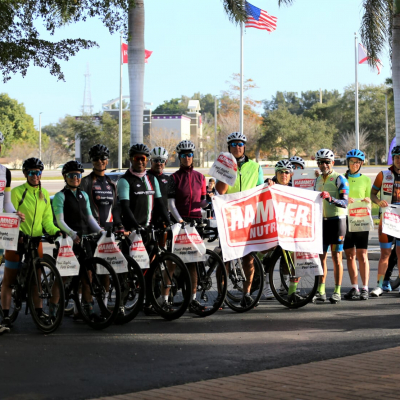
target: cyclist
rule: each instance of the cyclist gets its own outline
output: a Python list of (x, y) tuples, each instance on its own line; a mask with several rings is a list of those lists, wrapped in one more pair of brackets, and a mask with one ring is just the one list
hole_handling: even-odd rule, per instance
[[(224, 182), (218, 181), (216, 185), (216, 189), (219, 194), (227, 194), (241, 192), (255, 187), (259, 185), (263, 184), (263, 172), (261, 166), (257, 163), (251, 160), (245, 155), (245, 151), (247, 139), (245, 135), (239, 132), (232, 132), (227, 138), (228, 151), (236, 158), (238, 169), (237, 178), (233, 186), (230, 186)], [(248, 306), (253, 303), (250, 295), (250, 291), (253, 279), (254, 273), (253, 257), (250, 254), (243, 257), (243, 269), (246, 276), (246, 280), (243, 284), (243, 297), (241, 301), (242, 307)]]
[(93, 171), (81, 180), (80, 190), (86, 192), (89, 198), (91, 212), (99, 225), (105, 229), (114, 226), (119, 230), (123, 229), (120, 217), (119, 209), (117, 201), (117, 192), (115, 183), (105, 174), (110, 153), (108, 148), (101, 144), (96, 144), (89, 149), (89, 156), (93, 166)]
[[(57, 223), (60, 229), (72, 238), (75, 245), (74, 250), (75, 254), (79, 257), (80, 249), (77, 245), (80, 243), (81, 239), (80, 235), (84, 235), (93, 232), (100, 232), (103, 230), (93, 216), (91, 211), (90, 202), (88, 194), (79, 188), (84, 170), (80, 162), (74, 160), (66, 162), (61, 170), (66, 184), (64, 188), (53, 197), (53, 208)], [(99, 317), (94, 314), (89, 284), (82, 281), (82, 286), (83, 307), (94, 320)], [(74, 314), (74, 320), (80, 319), (75, 305)]]
[[(344, 299), (349, 300), (354, 300), (359, 299), (364, 300), (368, 300), (369, 294), (368, 290), (369, 270), (369, 263), (367, 251), (368, 247), (369, 232), (349, 232), (349, 228), (347, 223), (346, 235), (344, 242), (344, 249), (347, 261), (347, 267), (349, 274), (352, 287), (350, 291), (344, 295)], [(347, 153), (346, 157), (348, 165), (348, 169), (345, 175), (349, 183), (349, 196), (348, 203), (353, 203), (357, 198), (367, 203), (371, 202), (370, 196), (371, 192), (371, 180), (366, 176), (361, 174), (360, 171), (365, 159), (364, 153), (357, 149), (352, 149)], [(360, 292), (358, 285), (358, 275), (356, 262), (356, 258), (358, 259), (361, 278), (363, 286)]]
[[(386, 207), (390, 204), (400, 204), (400, 194), (398, 189), (400, 188), (400, 146), (396, 146), (392, 149), (391, 153), (393, 160), (393, 165), (389, 167), (389, 169), (379, 172), (372, 186), (371, 193), (371, 200), (381, 208)], [(382, 295), (383, 291), (383, 283), (385, 274), (388, 267), (388, 263), (391, 252), (392, 243), (394, 238), (382, 232), (382, 213), (381, 215), (379, 226), (379, 235), (380, 249), (381, 253), (378, 265), (377, 284), (378, 286), (370, 292), (370, 297), (378, 297)], [(398, 262), (398, 268), (400, 265), (400, 238), (396, 238), (396, 251)], [(376, 197), (379, 192), (380, 194), (380, 198)]]
[[(24, 234), (37, 238), (39, 244), (38, 249), (40, 257), (43, 257), (43, 249), (40, 241), (44, 228), (48, 234), (55, 235), (59, 230), (53, 223), (53, 216), (48, 192), (41, 185), (41, 177), (44, 166), (41, 160), (37, 158), (28, 158), (23, 162), (22, 171), (27, 180), (24, 184), (16, 187), (11, 190), (11, 201), (13, 205), (18, 211), (19, 216), (25, 215), (20, 225), (20, 231)], [(9, 315), (11, 300), (12, 285), (16, 282), (18, 271), (22, 265), (19, 255), (16, 251), (6, 250), (5, 255), (5, 264), (3, 282), (1, 294), (1, 301), (3, 313), (3, 318), (2, 325), (11, 328), (11, 321)], [(46, 319), (48, 317), (42, 313), (42, 300), (38, 298), (36, 290), (34, 300), (36, 312), (40, 318)], [(51, 316), (55, 316), (58, 307), (56, 298), (50, 298), (50, 304)]]
[(317, 293), (313, 300), (315, 302), (322, 302), (326, 301), (325, 285), (327, 273), (327, 252), (330, 245), (334, 269), (335, 287), (334, 292), (329, 300), (333, 305), (341, 301), (341, 296), (340, 292), (343, 273), (342, 255), (344, 239), (346, 231), (346, 221), (349, 187), (348, 182), (346, 178), (333, 170), (334, 160), (334, 155), (332, 151), (328, 149), (320, 149), (316, 154), (316, 160), (321, 172), (315, 183), (314, 190), (322, 192), (320, 196), (324, 199), (323, 206), (323, 253), (320, 257), (324, 273), (320, 280)]
[[(193, 169), (193, 158), (195, 149), (195, 144), (189, 140), (183, 140), (175, 147), (180, 161), (180, 166), (179, 170), (172, 174), (169, 180), (168, 197), (168, 203), (169, 209), (174, 220), (179, 223), (188, 222), (201, 222), (202, 216), (200, 209), (207, 206), (206, 195), (206, 181), (204, 175), (198, 172)], [(188, 263), (187, 265), (191, 276), (192, 286), (192, 300), (189, 306), (189, 312), (200, 311), (204, 311), (205, 307), (200, 304), (196, 299), (197, 278), (196, 263)], [(167, 293), (163, 294), (167, 299)]]
[[(303, 159), (301, 157), (297, 156), (293, 156), (288, 160), (282, 160), (279, 162), (287, 161), (291, 164), (292, 168), (292, 172), (297, 169), (304, 169), (305, 167), (305, 163)], [(269, 183), (267, 184), (272, 185), (271, 180), (274, 184), (278, 182), (276, 172), (276, 163), (275, 168), (275, 173), (274, 177), (265, 179), (264, 183)], [(293, 174), (291, 172), (290, 179)], [(289, 186), (291, 186), (291, 182), (290, 181)]]

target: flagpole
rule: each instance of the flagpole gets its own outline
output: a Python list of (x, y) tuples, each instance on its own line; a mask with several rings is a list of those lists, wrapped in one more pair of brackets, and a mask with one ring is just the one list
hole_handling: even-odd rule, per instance
[(358, 55), (357, 36), (355, 32), (355, 124), (356, 148), (360, 150), (359, 141), (359, 119), (358, 100)]
[(122, 169), (122, 114), (122, 106), (123, 108), (122, 99), (122, 85), (123, 63), (123, 55), (122, 48), (123, 40), (122, 33), (121, 31), (120, 40), (120, 89), (119, 110), (119, 125), (118, 146), (118, 169)]
[[(243, 134), (243, 104), (243, 30), (244, 32), (243, 25), (243, 21), (241, 21), (240, 26), (241, 26), (240, 33), (240, 112), (239, 110), (240, 116), (239, 114), (240, 123), (239, 132)], [(243, 5), (245, 8), (245, 1), (243, 1)]]

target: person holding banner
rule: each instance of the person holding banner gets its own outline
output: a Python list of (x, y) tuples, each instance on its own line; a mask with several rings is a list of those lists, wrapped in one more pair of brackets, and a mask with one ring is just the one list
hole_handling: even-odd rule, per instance
[(334, 153), (328, 149), (320, 149), (316, 154), (316, 162), (322, 174), (316, 180), (314, 190), (322, 192), (320, 196), (325, 200), (323, 203), (323, 253), (320, 257), (323, 268), (324, 274), (320, 279), (320, 283), (316, 295), (312, 302), (322, 302), (326, 301), (325, 285), (327, 273), (327, 253), (330, 245), (334, 269), (335, 287), (333, 295), (328, 299), (333, 305), (341, 301), (341, 286), (343, 275), (343, 271), (342, 256), (344, 240), (346, 232), (346, 220), (349, 189), (349, 185), (346, 178), (333, 170), (334, 160)]
[[(400, 146), (394, 146), (391, 153), (393, 161), (393, 165), (389, 167), (389, 169), (379, 172), (372, 186), (371, 193), (371, 198), (372, 202), (378, 205), (381, 209), (390, 205), (391, 204), (400, 204)], [(379, 227), (378, 231), (379, 235), (380, 250), (381, 252), (378, 266), (377, 283), (377, 287), (370, 292), (370, 297), (377, 297), (381, 296), (384, 290), (389, 290), (388, 287), (389, 282), (384, 282), (384, 277), (387, 269), (393, 241), (396, 238), (396, 251), (398, 262), (398, 267), (400, 271), (400, 236), (395, 238), (394, 237), (383, 232), (383, 212), (381, 212)], [(378, 193), (380, 193), (380, 198), (377, 197)]]
[[(368, 300), (369, 296), (368, 284), (369, 278), (369, 263), (367, 251), (368, 247), (369, 231), (349, 232), (349, 222), (350, 214), (348, 215), (346, 234), (344, 244), (344, 249), (347, 261), (347, 267), (349, 274), (352, 287), (350, 291), (344, 295), (344, 299), (349, 300)], [(345, 175), (349, 183), (349, 196), (348, 203), (353, 204), (358, 199), (366, 203), (370, 203), (371, 187), (371, 180), (366, 176), (361, 174), (360, 170), (365, 160), (365, 156), (363, 152), (357, 149), (352, 149), (347, 153), (346, 157), (348, 165), (348, 169)], [(360, 292), (358, 285), (358, 276), (356, 258), (358, 259), (361, 278), (363, 286)]]
[[(303, 159), (301, 157), (297, 156), (292, 156), (288, 161), (291, 164), (292, 168), (292, 172), (295, 170), (300, 169), (304, 169), (305, 167), (305, 163)], [(268, 178), (263, 182), (269, 184), (270, 186), (274, 183), (278, 183), (278, 179), (276, 172), (276, 164), (275, 167), (275, 176), (271, 178)], [(291, 182), (289, 182), (288, 186), (291, 186)], [(292, 177), (293, 173), (292, 174), (291, 172), (290, 178)], [(280, 162), (286, 161), (288, 160), (282, 160)], [(273, 183), (270, 182), (272, 181)]]
[[(200, 223), (202, 219), (201, 209), (208, 205), (206, 198), (206, 181), (204, 175), (198, 172), (193, 169), (193, 159), (196, 148), (194, 143), (189, 140), (183, 140), (176, 146), (176, 150), (180, 163), (180, 169), (170, 176), (168, 191), (168, 207), (174, 221), (178, 223), (189, 222), (196, 222)], [(197, 286), (197, 272), (195, 263), (188, 263), (187, 266), (190, 273), (192, 285), (192, 293), (193, 297), (189, 307), (189, 312), (200, 312), (205, 310), (205, 307), (198, 302), (196, 298)], [(169, 293), (164, 293), (165, 298)]]
[[(23, 212), (24, 217), (20, 225), (20, 233), (28, 235), (37, 238), (39, 244), (38, 249), (40, 257), (43, 257), (43, 249), (40, 241), (44, 228), (49, 235), (55, 235), (60, 231), (53, 223), (53, 216), (48, 192), (41, 185), (41, 178), (44, 167), (42, 161), (37, 158), (30, 158), (23, 161), (22, 171), (27, 180), (24, 184), (16, 187), (11, 190), (11, 201), (13, 205), (18, 211), (20, 216)], [(10, 250), (6, 250), (5, 255), (5, 264), (3, 282), (1, 294), (1, 302), (3, 314), (3, 318), (2, 325), (11, 328), (11, 321), (9, 317), (9, 312), (11, 301), (12, 286), (16, 281), (18, 272), (22, 265), (19, 255), (16, 251)], [(57, 314), (58, 304), (57, 294), (54, 292), (50, 302), (51, 318)], [(39, 317), (47, 318), (42, 313), (42, 300), (38, 298), (37, 290), (34, 299), (36, 313)]]
[[(232, 132), (227, 138), (228, 151), (234, 156), (237, 162), (238, 172), (236, 180), (233, 186), (231, 186), (219, 180), (216, 185), (216, 189), (219, 194), (227, 194), (241, 192), (255, 187), (264, 183), (262, 167), (259, 164), (249, 159), (245, 154), (246, 145), (247, 139), (245, 135), (240, 132)], [(248, 306), (253, 302), (250, 293), (252, 283), (254, 274), (254, 258), (250, 255), (246, 255), (243, 259), (243, 269), (246, 276), (246, 280), (243, 284), (243, 297), (241, 301), (242, 306)]]

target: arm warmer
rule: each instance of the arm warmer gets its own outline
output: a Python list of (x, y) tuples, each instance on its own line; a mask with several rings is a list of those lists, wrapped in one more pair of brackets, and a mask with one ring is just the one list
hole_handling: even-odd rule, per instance
[(124, 216), (124, 220), (128, 222), (129, 226), (125, 226), (126, 229), (130, 230), (139, 228), (139, 225), (136, 220), (130, 208), (130, 200), (122, 200), (120, 201), (122, 214)]
[(175, 202), (175, 198), (169, 198), (168, 201), (168, 207), (170, 212), (177, 222), (183, 220), (180, 215), (176, 207)]
[(93, 216), (94, 215), (89, 215), (88, 218), (88, 225), (91, 231), (97, 233), (103, 230), (98, 224), (96, 220)]
[(4, 194), (4, 202), (3, 207), (5, 212), (8, 213), (15, 213), (16, 211), (16, 210), (12, 202), (11, 201), (11, 191), (5, 191)]
[(64, 232), (68, 234), (74, 241), (77, 236), (77, 232), (74, 231), (65, 223), (64, 218), (64, 213), (60, 213), (56, 215), (56, 219), (58, 227)]
[(331, 197), (330, 205), (331, 204), (340, 208), (347, 208), (348, 203), (349, 187), (347, 179), (342, 176), (338, 176), (336, 183), (336, 185), (338, 189), (339, 198), (337, 198)]

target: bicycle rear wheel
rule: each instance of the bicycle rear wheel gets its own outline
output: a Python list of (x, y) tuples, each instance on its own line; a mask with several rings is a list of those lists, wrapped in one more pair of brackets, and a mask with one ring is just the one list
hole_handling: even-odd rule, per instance
[(131, 256), (125, 256), (128, 262), (128, 272), (119, 274), (118, 277), (121, 289), (121, 308), (122, 312), (118, 314), (115, 323), (118, 324), (124, 324), (134, 319), (142, 308), (145, 294), (145, 283), (143, 274), (139, 265)]
[[(111, 265), (106, 260), (96, 257), (92, 257), (84, 261), (88, 272), (91, 277), (91, 282), (88, 283), (82, 272), (75, 284), (74, 291), (74, 299), (78, 310), (81, 314), (84, 321), (91, 327), (97, 330), (104, 329), (111, 325), (115, 320), (120, 310), (120, 306), (121, 292), (118, 277)], [(82, 295), (79, 301), (79, 292), (81, 288)], [(90, 296), (86, 295), (88, 289), (91, 291)], [(89, 302), (87, 297), (91, 297)]]
[[(191, 292), (191, 281), (188, 269), (179, 257), (166, 251), (154, 260), (151, 266), (151, 297), (150, 301), (157, 313), (165, 319), (172, 320), (176, 319), (182, 316), (186, 310), (192, 297)], [(168, 290), (168, 301), (164, 304), (163, 295)]]
[(400, 278), (397, 263), (398, 262), (396, 250), (396, 245), (395, 245), (392, 250), (389, 258), (387, 271), (386, 272), (384, 280), (389, 281), (392, 289), (393, 290), (397, 289), (400, 285)]
[(223, 260), (214, 251), (207, 249), (206, 252), (206, 261), (198, 263), (198, 267), (200, 276), (197, 276), (197, 299), (202, 306), (206, 307), (205, 311), (194, 312), (198, 315), (203, 317), (211, 315), (218, 311), (223, 303), (227, 292), (227, 276), (225, 266)]
[(279, 247), (272, 252), (266, 255), (267, 269), (271, 289), (276, 299), (283, 305), (292, 309), (302, 307), (311, 302), (318, 288), (319, 278), (318, 276), (307, 276), (301, 277), (298, 283), (295, 296), (289, 297), (288, 292), (289, 279), (295, 276), (293, 268), (288, 268), (286, 261), (283, 255), (282, 249)]
[(247, 303), (243, 303), (243, 283), (247, 278), (243, 274), (242, 259), (232, 260), (234, 261), (229, 263), (229, 274), (227, 280), (228, 283), (227, 288), (227, 296), (226, 294), (225, 302), (232, 310), (240, 313), (248, 311), (257, 306), (263, 290), (264, 278), (263, 268), (261, 263), (256, 254), (252, 253), (249, 255), (253, 258), (254, 272), (253, 279), (250, 291), (250, 297), (251, 301)]
[[(28, 286), (27, 299), (30, 312), (35, 323), (41, 332), (48, 334), (54, 332), (61, 324), (64, 313), (64, 291), (63, 282), (55, 263), (54, 259), (49, 256), (42, 259), (38, 259), (28, 278)], [(41, 299), (42, 311), (40, 315), (36, 311), (35, 300)], [(55, 297), (58, 297), (58, 301), (55, 301)]]

